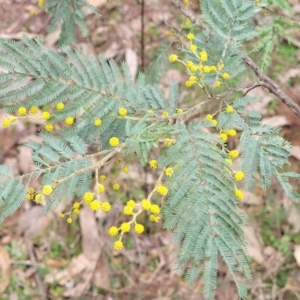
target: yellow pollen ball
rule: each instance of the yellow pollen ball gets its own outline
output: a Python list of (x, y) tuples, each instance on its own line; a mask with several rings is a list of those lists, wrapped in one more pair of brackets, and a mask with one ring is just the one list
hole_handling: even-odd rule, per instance
[(93, 123), (95, 125), (93, 126), (99, 127), (101, 125), (102, 121), (100, 118), (96, 118), (98, 119), (95, 119)]
[(46, 131), (51, 132), (52, 131), (54, 127), (53, 128), (53, 124), (49, 123), (45, 125), (44, 128)]
[(172, 176), (174, 172), (173, 168), (169, 168), (171, 167), (165, 169), (165, 175), (171, 177)]
[(72, 125), (74, 122), (74, 118), (72, 117), (68, 117), (65, 119), (65, 123), (68, 125)]
[(245, 174), (244, 173), (243, 171), (238, 171), (235, 175), (235, 180), (239, 181), (243, 179)]
[(134, 229), (136, 233), (141, 234), (144, 232), (144, 226), (141, 224), (137, 224), (139, 223), (135, 224), (135, 225)]
[(122, 223), (120, 227), (122, 232), (124, 232), (125, 233), (130, 231), (131, 227), (130, 223)]
[(174, 62), (178, 60), (178, 56), (174, 54), (171, 54), (169, 57), (169, 61), (172, 62)]
[(219, 135), (221, 136), (219, 136), (222, 141), (226, 142), (228, 138), (227, 134), (223, 133), (221, 134)]
[(114, 242), (114, 249), (118, 251), (122, 249), (123, 249), (123, 245), (122, 241), (118, 241)]
[(38, 111), (38, 107), (34, 106), (32, 106), (29, 110), (31, 114), (36, 114)]
[(149, 163), (150, 168), (155, 169), (158, 167), (158, 164), (156, 160), (151, 160)]
[(114, 236), (116, 236), (118, 233), (118, 228), (116, 226), (112, 226), (112, 228), (111, 226), (108, 232), (109, 232), (109, 235)]
[(111, 206), (109, 202), (103, 202), (101, 206), (101, 209), (105, 212), (109, 212), (111, 210)]
[(237, 158), (239, 156), (239, 152), (236, 150), (231, 150), (229, 153), (229, 157), (232, 158)]
[(119, 144), (119, 139), (117, 137), (113, 137), (111, 138), (110, 138), (109, 142), (110, 146), (115, 147), (117, 147)]
[(125, 117), (127, 114), (127, 109), (122, 107), (123, 108), (120, 108), (118, 113), (119, 113), (120, 116)]
[(221, 82), (220, 81), (216, 81), (215, 84), (215, 86), (216, 88), (221, 86)]
[(57, 102), (56, 109), (56, 110), (60, 111), (64, 109), (65, 106), (64, 103), (60, 102), (58, 104)]
[(18, 110), (18, 114), (22, 116), (25, 116), (27, 112), (27, 109), (24, 107), (20, 107)]
[(189, 33), (187, 36), (187, 39), (191, 41), (194, 40), (195, 37), (193, 33)]
[(98, 184), (97, 189), (98, 187), (98, 192), (101, 193), (103, 193), (105, 190), (105, 186), (102, 184)]
[(234, 112), (234, 108), (231, 106), (227, 106), (226, 108), (226, 112), (229, 113), (230, 113)]
[(49, 120), (51, 116), (49, 112), (46, 111), (42, 113), (42, 118), (45, 120)]
[(117, 190), (116, 191), (120, 189), (120, 185), (116, 183), (114, 184), (113, 185), (113, 190)]
[(53, 191), (52, 186), (50, 185), (45, 185), (42, 190), (43, 194), (46, 195), (50, 195)]
[(99, 201), (95, 200), (90, 203), (90, 208), (94, 211), (98, 211), (101, 207), (101, 205)]
[(2, 121), (2, 126), (4, 127), (8, 127), (12, 124), (11, 123), (10, 119), (6, 119)]

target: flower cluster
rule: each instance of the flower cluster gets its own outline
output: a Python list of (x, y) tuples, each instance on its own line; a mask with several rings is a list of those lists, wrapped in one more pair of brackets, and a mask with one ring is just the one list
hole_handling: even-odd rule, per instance
[(195, 39), (194, 33), (190, 33), (186, 36), (190, 43), (189, 49), (193, 55), (195, 59), (184, 61), (185, 60), (180, 60), (176, 54), (171, 54), (169, 57), (169, 61), (173, 63), (173, 62), (177, 61), (185, 65), (187, 70), (190, 75), (189, 79), (185, 83), (186, 87), (190, 87), (197, 83), (202, 87), (204, 86), (204, 79), (207, 74), (214, 73), (215, 75), (214, 87), (219, 88), (222, 84), (222, 82), (227, 80), (230, 78), (230, 74), (224, 71), (225, 67), (223, 61), (216, 61), (214, 62), (212, 56), (210, 59), (209, 53), (204, 49), (198, 49), (197, 45), (193, 43)]
[(128, 233), (132, 229), (138, 234), (142, 234), (145, 230), (145, 226), (137, 222), (137, 216), (141, 214), (143, 211), (150, 212), (149, 220), (153, 222), (159, 222), (160, 218), (159, 216), (161, 209), (157, 204), (152, 204), (149, 199), (142, 199), (140, 203), (136, 203), (133, 199), (127, 201), (127, 202), (123, 209), (123, 213), (127, 216), (131, 216), (131, 220), (127, 222), (123, 222), (119, 227), (115, 226), (110, 227), (108, 231), (109, 235), (114, 236), (120, 235), (117, 241), (114, 242), (114, 249), (119, 251), (119, 250), (123, 249), (123, 244), (122, 240), (124, 233)]

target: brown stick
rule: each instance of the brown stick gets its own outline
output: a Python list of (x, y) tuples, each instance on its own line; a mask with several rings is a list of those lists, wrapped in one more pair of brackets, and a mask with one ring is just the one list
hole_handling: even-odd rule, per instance
[[(274, 94), (276, 96), (300, 118), (300, 106), (284, 93), (284, 91), (280, 88), (278, 84), (274, 82), (271, 78), (266, 75), (250, 57), (246, 56), (243, 59), (245, 64), (251, 68), (259, 79), (260, 80), (260, 84), (268, 89), (270, 93)], [(190, 19), (193, 24), (202, 29), (209, 29), (204, 24), (182, 5), (179, 0), (173, 0), (173, 2), (181, 11), (183, 15)]]

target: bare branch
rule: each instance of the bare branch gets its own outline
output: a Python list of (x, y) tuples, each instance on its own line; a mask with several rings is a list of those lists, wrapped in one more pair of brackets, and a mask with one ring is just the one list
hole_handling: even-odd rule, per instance
[(192, 23), (204, 30), (207, 29), (206, 25), (205, 25), (189, 11), (188, 11), (180, 1), (181, 0), (173, 0), (173, 2), (181, 11), (183, 15), (190, 19)]
[(263, 86), (267, 88), (270, 92), (271, 93), (275, 95), (280, 99), (281, 99), (283, 103), (287, 106), (300, 118), (300, 106), (284, 93), (277, 83), (276, 83), (264, 73), (262, 72), (258, 66), (250, 57), (246, 56), (243, 60), (254, 72), (260, 80)]

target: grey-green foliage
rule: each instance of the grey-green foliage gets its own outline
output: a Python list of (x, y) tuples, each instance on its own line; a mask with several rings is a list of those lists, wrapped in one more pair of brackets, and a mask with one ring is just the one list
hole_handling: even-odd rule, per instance
[[(87, 168), (92, 164), (85, 155), (87, 150), (86, 144), (93, 145), (105, 149), (109, 148), (108, 141), (112, 136), (118, 137), (122, 143), (128, 139), (128, 145), (135, 148), (143, 164), (146, 163), (148, 152), (152, 146), (157, 146), (157, 138), (167, 132), (166, 123), (151, 124), (150, 120), (142, 119), (138, 122), (118, 117), (118, 109), (125, 106), (129, 113), (138, 117), (146, 114), (150, 108), (156, 111), (150, 116), (155, 117), (165, 111), (174, 113), (178, 96), (178, 89), (175, 83), (170, 85), (170, 99), (167, 101), (157, 86), (146, 86), (144, 75), (140, 74), (136, 83), (133, 82), (127, 65), (123, 64), (121, 70), (113, 60), (106, 62), (101, 56), (84, 55), (78, 51), (72, 51), (67, 46), (61, 49), (63, 54), (59, 54), (52, 50), (44, 47), (41, 40), (33, 40), (23, 37), (23, 45), (11, 40), (0, 40), (0, 63), (1, 69), (0, 98), (0, 104), (7, 112), (15, 114), (20, 106), (28, 108), (35, 106), (42, 107), (46, 105), (48, 109), (54, 108), (57, 103), (62, 102), (66, 104), (65, 110), (54, 112), (47, 123), (56, 124), (71, 116), (76, 118), (75, 125), (69, 128), (65, 126), (60, 132), (60, 137), (56, 137), (44, 131), (39, 132), (44, 141), (41, 145), (32, 141), (27, 144), (33, 151), (33, 158), (36, 164), (36, 171), (32, 174), (22, 176), (12, 184), (6, 184), (12, 180), (12, 175), (1, 166), (1, 183), (5, 188), (1, 188), (1, 206), (0, 219), (2, 220), (18, 208), (25, 198), (26, 192), (25, 181), (28, 187), (31, 180), (43, 175), (43, 184), (48, 185), (69, 176), (70, 178), (57, 187), (47, 203), (46, 210), (53, 209), (58, 205), (61, 200), (69, 200), (75, 195), (80, 196), (89, 189), (91, 181), (91, 174), (90, 169), (86, 172), (71, 176), (75, 171)], [(101, 118), (102, 122), (101, 127), (95, 127), (93, 123), (95, 118)], [(80, 159), (74, 159), (74, 153), (80, 155)]]
[[(291, 37), (288, 33), (288, 30), (292, 28), (299, 27), (298, 23), (293, 21), (287, 17), (277, 15), (275, 16), (269, 16), (264, 19), (268, 22), (264, 25), (259, 27), (257, 33), (257, 44), (251, 52), (256, 54), (256, 57), (259, 57), (260, 67), (261, 65), (262, 70), (266, 70), (270, 66), (271, 60), (271, 54), (275, 52), (278, 46), (283, 38), (288, 40), (289, 42)], [(267, 7), (272, 9), (275, 5), (281, 9), (287, 10), (291, 13), (294, 13), (289, 3), (285, 0), (272, 0), (261, 3), (261, 7)]]
[(76, 25), (79, 28), (84, 38), (89, 35), (89, 30), (85, 22), (85, 14), (84, 9), (86, 8), (95, 13), (99, 12), (95, 7), (89, 4), (84, 0), (47, 0), (44, 7), (49, 13), (53, 15), (52, 19), (48, 28), (49, 32), (52, 32), (56, 30), (58, 26), (62, 23), (61, 32), (59, 42), (60, 45), (65, 44), (69, 44), (73, 43), (76, 39)]
[(227, 40), (231, 40), (237, 42), (249, 39), (255, 36), (255, 32), (253, 20), (253, 16), (259, 11), (259, 7), (255, 6), (254, 1), (232, 0), (222, 0), (216, 1), (200, 0), (201, 8), (205, 17), (205, 21), (209, 24), (212, 30), (219, 36)]
[[(140, 74), (134, 83), (126, 63), (119, 68), (113, 60), (105, 61), (101, 56), (85, 55), (68, 47), (61, 47), (61, 54), (43, 46), (42, 40), (30, 40), (23, 36), (22, 44), (9, 40), (0, 40), (0, 104), (7, 112), (15, 114), (20, 106), (45, 108), (53, 113), (48, 122), (61, 127), (57, 136), (41, 130), (42, 143), (31, 142), (27, 144), (32, 150), (36, 170), (32, 173), (16, 177), (5, 166), (0, 166), (0, 221), (17, 209), (25, 199), (26, 191), (31, 181), (41, 176), (43, 185), (57, 185), (47, 201), (46, 211), (53, 209), (63, 200), (69, 201), (75, 196), (81, 196), (91, 187), (93, 166), (87, 151), (89, 145), (98, 151), (112, 151), (108, 141), (113, 136), (118, 137), (121, 144), (125, 145), (128, 155), (136, 154), (142, 164), (146, 165), (149, 150), (158, 145), (161, 138), (172, 137), (177, 142), (169, 147), (165, 147), (159, 158), (159, 167), (174, 167), (173, 177), (163, 177), (163, 181), (170, 191), (163, 210), (166, 228), (174, 231), (174, 242), (181, 244), (176, 269), (186, 271), (186, 279), (192, 285), (203, 272), (205, 299), (214, 299), (217, 282), (218, 257), (222, 257), (232, 274), (241, 298), (246, 299), (247, 293), (245, 286), (236, 280), (236, 272), (242, 272), (250, 280), (249, 258), (246, 248), (247, 244), (243, 230), (245, 220), (239, 208), (235, 193), (237, 184), (234, 180), (232, 167), (225, 159), (229, 157), (225, 144), (219, 138), (209, 121), (194, 122), (187, 126), (179, 115), (175, 114), (179, 94), (177, 84), (170, 83), (169, 99), (165, 98), (161, 90), (155, 85), (146, 85), (144, 74)], [(282, 167), (287, 164), (291, 149), (291, 145), (279, 136), (279, 129), (261, 124), (259, 112), (247, 111), (246, 105), (260, 99), (245, 96), (233, 101), (234, 112), (230, 114), (221, 109), (218, 116), (218, 130), (237, 129), (241, 134), (242, 155), (240, 168), (245, 172), (244, 187), (251, 191), (258, 180), (263, 188), (269, 187), (274, 175), (292, 200), (298, 201), (300, 196), (289, 183), (290, 178), (299, 179), (300, 175), (289, 172), (282, 172)], [(198, 35), (195, 40), (198, 49), (208, 51), (208, 65), (224, 62), (224, 72), (229, 72), (233, 78), (243, 71), (242, 63), (241, 42), (252, 36), (251, 18), (256, 11), (253, 1), (232, 0), (226, 1), (202, 0), (202, 7), (212, 31)], [(176, 116), (177, 120), (171, 125), (161, 116), (164, 111)], [(75, 117), (75, 124), (69, 127), (61, 125), (66, 117)], [(118, 113), (120, 107), (126, 107), (130, 118), (121, 118)], [(215, 78), (209, 73), (203, 80), (209, 89)], [(55, 111), (55, 105), (60, 102), (66, 103), (62, 111)], [(93, 121), (101, 117), (102, 125), (95, 128)], [(190, 52), (184, 51), (188, 59), (195, 60)], [(222, 23), (216, 18), (222, 13)], [(226, 21), (231, 27), (221, 25)]]
[(147, 67), (145, 71), (147, 83), (152, 84), (157, 84), (162, 77), (166, 74), (169, 69), (170, 65), (168, 58), (168, 50), (169, 46), (167, 41), (163, 41), (159, 46), (157, 50), (156, 51), (155, 56)]

